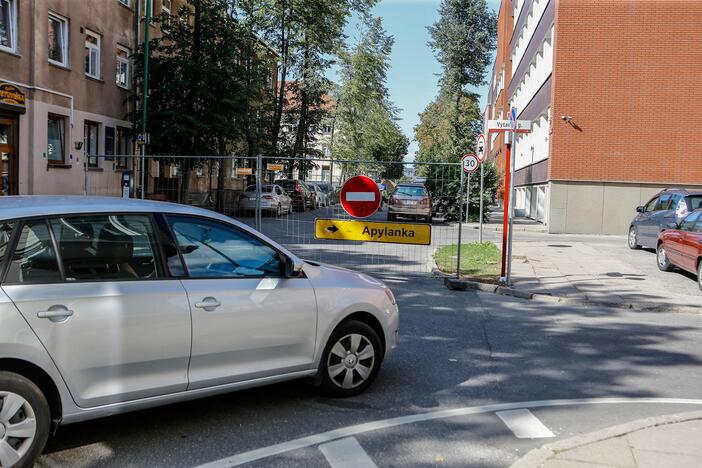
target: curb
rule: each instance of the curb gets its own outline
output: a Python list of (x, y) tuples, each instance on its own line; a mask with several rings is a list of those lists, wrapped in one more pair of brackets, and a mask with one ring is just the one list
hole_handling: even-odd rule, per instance
[(510, 468), (537, 468), (557, 454), (583, 446), (618, 437), (645, 429), (697, 420), (702, 420), (702, 411), (683, 413), (647, 418), (626, 423), (601, 430), (581, 435), (564, 440), (552, 443), (530, 451), (524, 456), (511, 465)]
[(444, 273), (434, 269), (432, 271), (435, 275), (443, 277), (445, 286), (450, 290), (462, 291), (471, 290), (478, 290), (517, 298), (572, 305), (585, 305), (635, 310), (642, 312), (664, 312), (689, 313), (702, 314), (702, 309), (698, 307), (678, 305), (662, 304), (653, 305), (644, 303), (628, 303), (588, 300), (560, 297), (542, 293), (522, 290), (507, 286), (498, 285), (471, 280), (466, 280), (450, 277)]

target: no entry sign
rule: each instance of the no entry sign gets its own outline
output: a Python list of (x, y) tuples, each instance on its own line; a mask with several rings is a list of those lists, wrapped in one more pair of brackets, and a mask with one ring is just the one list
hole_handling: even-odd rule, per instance
[(479, 168), (480, 162), (476, 156), (472, 154), (466, 154), (462, 159), (462, 163), (463, 171), (469, 173), (473, 172)]
[(378, 210), (381, 202), (381, 197), (379, 189), (376, 183), (371, 178), (364, 176), (358, 176), (348, 179), (343, 185), (340, 196), (340, 200), (343, 208), (350, 216), (357, 218), (365, 218), (370, 216)]

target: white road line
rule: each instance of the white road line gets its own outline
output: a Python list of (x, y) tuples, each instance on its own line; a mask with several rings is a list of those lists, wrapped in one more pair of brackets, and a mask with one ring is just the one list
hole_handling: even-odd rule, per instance
[(202, 465), (197, 468), (227, 468), (237, 466), (300, 449), (372, 431), (391, 428), (407, 424), (462, 416), (528, 408), (553, 407), (604, 404), (657, 404), (702, 405), (702, 399), (620, 397), (622, 398), (584, 398), (578, 399), (544, 400), (496, 404), (471, 407), (462, 407), (409, 415), (363, 423), (336, 429), (237, 454)]
[(328, 443), (319, 446), (319, 449), (323, 454), (332, 468), (377, 468), (377, 466), (370, 458), (355, 437), (350, 437)]
[(555, 436), (532, 412), (527, 409), (518, 409), (514, 410), (496, 412), (496, 414), (514, 434), (518, 438), (523, 439), (550, 438)]
[(345, 197), (346, 201), (351, 202), (372, 202), (376, 200), (376, 194), (373, 192), (346, 192)]

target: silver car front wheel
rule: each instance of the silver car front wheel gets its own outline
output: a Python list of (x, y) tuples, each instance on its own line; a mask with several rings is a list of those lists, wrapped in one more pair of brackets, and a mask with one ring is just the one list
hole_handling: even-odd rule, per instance
[(640, 247), (637, 236), (636, 227), (632, 226), (629, 231), (628, 240), (628, 245), (630, 249), (639, 249)]
[(323, 391), (331, 396), (340, 397), (354, 396), (363, 392), (373, 381), (378, 373), (383, 356), (383, 351), (380, 339), (374, 329), (365, 323), (354, 320), (350, 320), (343, 323), (333, 332), (325, 349), (321, 368), (322, 376), (321, 386)]

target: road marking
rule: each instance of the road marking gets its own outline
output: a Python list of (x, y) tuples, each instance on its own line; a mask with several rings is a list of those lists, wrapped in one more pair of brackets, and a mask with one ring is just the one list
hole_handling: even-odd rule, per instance
[(377, 466), (370, 458), (354, 436), (347, 438), (324, 444), (319, 446), (319, 450), (323, 453), (328, 462), (332, 468), (377, 468)]
[(202, 465), (197, 468), (225, 468), (237, 466), (293, 451), (372, 431), (386, 429), (409, 424), (440, 419), (518, 409), (602, 404), (659, 404), (702, 405), (702, 399), (658, 398), (649, 398), (623, 397), (621, 398), (591, 398), (529, 401), (525, 402), (505, 403), (471, 407), (462, 407), (409, 415), (363, 423), (336, 429), (241, 453)]
[(555, 436), (532, 412), (527, 409), (518, 409), (514, 410), (496, 412), (496, 414), (514, 434), (518, 438), (523, 439), (550, 438)]
[(345, 197), (346, 201), (353, 202), (372, 202), (376, 200), (375, 193), (371, 192), (346, 192)]

